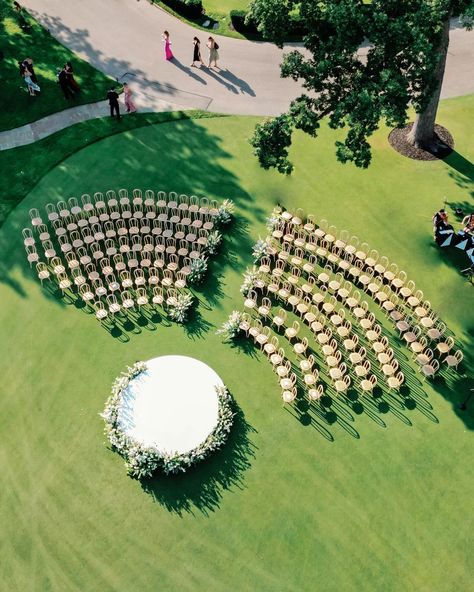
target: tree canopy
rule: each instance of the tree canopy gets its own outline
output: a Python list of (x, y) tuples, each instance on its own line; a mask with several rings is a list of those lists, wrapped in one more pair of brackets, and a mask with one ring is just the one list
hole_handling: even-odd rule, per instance
[[(367, 167), (372, 159), (368, 140), (383, 119), (389, 126), (402, 127), (407, 123), (407, 112), (410, 105), (421, 115), (441, 83), (444, 68), (436, 67), (446, 54), (448, 29), (446, 24), (452, 16), (463, 15), (463, 26), (471, 27), (474, 19), (474, 0), (374, 0), (368, 5), (359, 0), (253, 0), (248, 17), (257, 22), (262, 35), (281, 46), (286, 37), (288, 20), (297, 12), (307, 31), (303, 39), (304, 51), (295, 50), (285, 54), (281, 67), (282, 76), (302, 81), (306, 92), (292, 102), (288, 112), (257, 126), (251, 142), (263, 168), (276, 167), (280, 172), (290, 173), (293, 167), (287, 156), (294, 128), (315, 137), (323, 117), (327, 116), (331, 128), (347, 128), (345, 140), (336, 142), (336, 156), (342, 162), (352, 161), (356, 166)], [(443, 34), (447, 41), (443, 47)]]

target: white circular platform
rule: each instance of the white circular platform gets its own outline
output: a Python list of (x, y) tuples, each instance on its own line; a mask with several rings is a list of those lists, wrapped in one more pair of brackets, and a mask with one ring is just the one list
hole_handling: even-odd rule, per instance
[(156, 447), (161, 453), (187, 453), (203, 443), (216, 426), (218, 418), (218, 398), (215, 387), (223, 386), (223, 382), (214, 370), (199, 360), (184, 356), (162, 356), (146, 362), (147, 370), (132, 380), (122, 394), (122, 401), (118, 414), (118, 424), (126, 435), (148, 447)]

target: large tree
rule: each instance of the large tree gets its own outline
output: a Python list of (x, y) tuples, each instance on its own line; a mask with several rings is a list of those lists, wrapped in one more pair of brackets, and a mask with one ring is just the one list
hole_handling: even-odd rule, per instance
[(281, 76), (301, 80), (308, 94), (303, 94), (292, 102), (288, 112), (258, 125), (251, 142), (263, 168), (276, 167), (280, 172), (289, 173), (293, 168), (287, 156), (293, 130), (300, 129), (315, 137), (322, 118), (327, 116), (331, 128), (348, 128), (344, 142), (336, 142), (337, 159), (342, 162), (353, 161), (358, 167), (367, 167), (372, 159), (368, 139), (383, 119), (390, 126), (401, 128), (407, 124), (407, 113), (410, 106), (416, 111), (416, 120), (406, 140), (413, 145), (436, 152), (435, 122), (448, 50), (450, 19), (461, 14), (463, 27), (471, 28), (474, 16), (474, 0), (372, 0), (370, 4), (357, 0), (253, 0), (248, 17), (256, 22), (264, 36), (281, 46), (288, 35), (288, 26), (295, 21), (295, 13), (307, 32), (303, 39), (304, 51), (295, 50), (285, 54), (281, 68)]

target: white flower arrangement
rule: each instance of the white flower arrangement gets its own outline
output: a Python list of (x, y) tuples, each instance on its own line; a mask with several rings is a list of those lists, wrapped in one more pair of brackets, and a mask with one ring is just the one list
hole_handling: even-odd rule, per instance
[(208, 262), (207, 257), (202, 256), (192, 259), (190, 265), (190, 271), (187, 277), (188, 283), (192, 285), (197, 285), (202, 282), (207, 271), (208, 266)]
[(225, 442), (233, 423), (232, 398), (225, 386), (215, 386), (218, 399), (218, 419), (215, 427), (203, 443), (189, 452), (172, 454), (164, 453), (153, 447), (146, 447), (129, 437), (123, 432), (118, 420), (119, 411), (122, 401), (123, 392), (128, 386), (131, 380), (147, 369), (146, 363), (136, 362), (132, 367), (128, 367), (126, 372), (117, 377), (112, 386), (111, 394), (106, 403), (104, 411), (100, 415), (105, 421), (105, 433), (112, 446), (124, 459), (128, 474), (135, 478), (140, 479), (152, 476), (154, 472), (160, 469), (166, 474), (184, 472), (190, 467), (207, 457), (210, 453), (220, 448)]
[(216, 335), (224, 335), (226, 340), (231, 340), (235, 339), (241, 330), (241, 326), (243, 315), (243, 313), (239, 311), (233, 311), (228, 318), (223, 324), (220, 329), (216, 330)]
[(205, 252), (209, 255), (215, 255), (222, 240), (222, 235), (217, 231), (212, 231), (207, 237), (207, 242), (205, 248)]
[(266, 226), (267, 230), (272, 231), (273, 231), (282, 218), (282, 208), (278, 206), (276, 206), (272, 211), (269, 216), (266, 220)]
[(270, 239), (271, 238), (267, 237), (263, 239), (259, 237), (258, 241), (254, 245), (252, 251), (252, 255), (255, 263), (259, 263), (263, 257), (269, 254)]
[(168, 314), (170, 319), (178, 323), (183, 323), (186, 321), (189, 309), (191, 307), (193, 300), (192, 294), (188, 293), (181, 293), (174, 299), (168, 303)]
[(253, 288), (258, 280), (261, 279), (261, 274), (257, 268), (254, 266), (251, 268), (247, 268), (244, 274), (244, 280), (240, 288), (240, 292), (245, 296), (247, 296), (248, 292)]
[(221, 205), (219, 206), (218, 211), (214, 219), (215, 224), (218, 226), (226, 225), (230, 223), (232, 219), (233, 214), (235, 210), (235, 205), (230, 199), (225, 199)]

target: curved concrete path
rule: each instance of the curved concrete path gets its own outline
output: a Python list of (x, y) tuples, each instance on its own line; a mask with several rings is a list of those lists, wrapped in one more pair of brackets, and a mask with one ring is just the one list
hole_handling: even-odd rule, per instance
[[(110, 115), (108, 100), (96, 102), (73, 107), (55, 113), (38, 120), (10, 130), (0, 132), (0, 151), (14, 148), (30, 144), (47, 137), (74, 124), (93, 119)], [(185, 107), (159, 99), (151, 93), (144, 93), (139, 90), (134, 93), (134, 101), (140, 113), (169, 111), (187, 109)], [(120, 102), (120, 111), (123, 116), (127, 116), (122, 96)]]
[[(193, 50), (192, 40), (196, 34), (201, 40), (203, 59), (208, 59), (205, 42), (210, 34), (193, 28), (154, 5), (144, 0), (25, 0), (23, 4), (57, 39), (98, 69), (115, 78), (120, 78), (127, 72), (126, 80), (138, 85), (151, 83), (159, 98), (191, 108), (208, 109), (215, 112), (239, 114), (270, 115), (281, 113), (302, 89), (291, 80), (281, 80), (279, 67), (283, 52), (271, 43), (261, 43), (216, 36), (219, 46), (221, 70), (190, 68)], [(166, 28), (170, 33), (175, 60), (169, 62), (165, 61), (161, 34)]]
[[(272, 44), (215, 36), (220, 46), (222, 70), (190, 68), (193, 35), (200, 37), (203, 45), (208, 35), (204, 32), (193, 28), (144, 0), (24, 0), (23, 4), (55, 37), (98, 69), (113, 77), (133, 84), (136, 100), (140, 111), (158, 111), (193, 108), (233, 114), (276, 115), (286, 110), (291, 100), (300, 94), (302, 87), (293, 81), (281, 78), (279, 66), (283, 52), (301, 45), (288, 43), (282, 52)], [(107, 115), (106, 101), (72, 108), (49, 116), (16, 129), (0, 133), (0, 150), (32, 143), (78, 122)], [(451, 30), (446, 72), (442, 92), (444, 98), (474, 93), (474, 32), (464, 31), (453, 19)], [(176, 59), (172, 62), (164, 61), (161, 33), (165, 28), (170, 32)], [(203, 57), (207, 58), (207, 50), (203, 46)], [(362, 47), (360, 53), (362, 58), (366, 50)]]
[[(139, 84), (146, 81), (153, 83), (160, 98), (186, 106), (233, 114), (276, 115), (286, 110), (291, 100), (301, 92), (300, 85), (291, 80), (280, 78), (281, 50), (272, 44), (216, 36), (219, 46), (221, 71), (188, 67), (192, 58), (192, 39), (195, 34), (201, 39), (204, 54), (208, 55), (204, 43), (208, 36), (206, 32), (195, 29), (144, 0), (23, 0), (23, 5), (48, 28), (55, 37), (98, 69), (114, 77), (120, 77), (128, 71)], [(449, 97), (474, 92), (474, 33), (461, 29), (453, 22), (447, 67), (442, 96)], [(176, 60), (169, 62), (164, 61), (161, 34), (164, 29), (169, 31)], [(292, 48), (290, 43), (284, 50)]]

